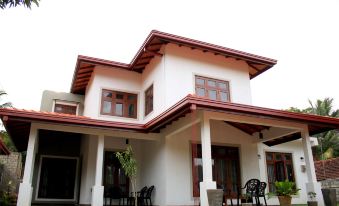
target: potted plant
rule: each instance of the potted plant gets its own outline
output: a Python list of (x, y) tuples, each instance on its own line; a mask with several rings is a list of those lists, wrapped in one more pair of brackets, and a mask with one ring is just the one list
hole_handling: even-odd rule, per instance
[(316, 196), (316, 193), (312, 191), (311, 191), (309, 192), (308, 193), (308, 194), (310, 201), (307, 201), (308, 206), (317, 206), (318, 205), (316, 199), (315, 200)]
[(136, 159), (135, 159), (133, 154), (132, 147), (129, 145), (126, 150), (127, 151), (121, 152), (117, 152), (116, 155), (125, 173), (129, 178), (131, 183), (132, 189), (132, 193), (134, 198), (135, 204), (135, 206), (137, 206), (137, 198), (138, 200), (136, 189), (136, 182), (137, 168), (137, 164)]
[(278, 182), (275, 182), (275, 187), (276, 191), (274, 192), (268, 193), (268, 197), (277, 196), (279, 200), (280, 205), (283, 206), (291, 206), (292, 195), (296, 195), (300, 189), (297, 189), (294, 182), (291, 182), (287, 180), (284, 181)]

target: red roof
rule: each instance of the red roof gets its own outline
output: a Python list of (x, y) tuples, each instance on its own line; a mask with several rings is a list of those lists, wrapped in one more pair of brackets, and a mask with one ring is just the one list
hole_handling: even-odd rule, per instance
[[(210, 110), (218, 112), (242, 114), (262, 118), (280, 119), (291, 121), (304, 123), (308, 125), (310, 134), (312, 135), (326, 131), (339, 128), (339, 119), (315, 115), (305, 114), (272, 109), (240, 104), (211, 100), (194, 96), (195, 95), (188, 95), (176, 104), (145, 124), (127, 123), (111, 121), (100, 120), (87, 117), (47, 112), (39, 112), (30, 110), (8, 109), (0, 109), (0, 116), (7, 130), (10, 134), (14, 142), (19, 150), (26, 149), (29, 131), (31, 122), (43, 122), (68, 125), (78, 125), (93, 128), (99, 128), (115, 130), (122, 130), (149, 133), (147, 132), (160, 132), (161, 129), (189, 113), (196, 110)], [(278, 144), (300, 138), (300, 134), (296, 134), (264, 142), (269, 146)]]
[(132, 60), (129, 64), (96, 58), (79, 55), (77, 61), (72, 83), (71, 90), (72, 93), (80, 94), (84, 94), (87, 85), (95, 66), (100, 65), (132, 71), (141, 73), (154, 57), (155, 56), (162, 56), (158, 53), (162, 46), (168, 43), (173, 43), (178, 45), (200, 50), (204, 52), (210, 52), (219, 55), (245, 61), (249, 66), (249, 72), (250, 78), (253, 78), (267, 70), (276, 64), (276, 60), (249, 53), (212, 44), (175, 35), (154, 30), (152, 30)]
[(318, 182), (319, 181), (327, 179), (335, 179), (339, 178), (339, 157), (335, 158), (332, 158), (332, 159), (316, 161), (314, 162), (315, 166), (315, 170)]

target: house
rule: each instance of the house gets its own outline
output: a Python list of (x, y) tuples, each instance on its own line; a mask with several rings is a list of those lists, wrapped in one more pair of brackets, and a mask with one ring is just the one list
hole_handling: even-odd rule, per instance
[[(293, 198), (293, 203), (306, 203), (308, 191), (315, 191), (320, 205), (324, 205), (319, 184), (316, 178), (309, 136), (325, 131), (339, 128), (339, 119), (252, 106), (250, 80), (274, 66), (278, 62), (272, 59), (183, 37), (157, 31), (152, 31), (129, 64), (78, 55), (70, 93), (45, 92), (42, 98), (41, 111), (14, 109), (0, 109), (0, 116), (19, 151), (27, 151), (24, 173), (18, 196), (18, 205), (23, 206), (39, 203), (64, 203), (99, 206), (103, 205), (105, 191), (116, 186), (123, 192), (127, 193), (131, 191), (130, 185), (115, 156), (115, 152), (124, 150), (127, 145), (131, 145), (138, 163), (137, 188), (154, 185), (155, 189), (152, 198), (153, 204), (162, 206), (187, 205), (208, 205), (206, 189), (222, 187), (228, 200), (236, 197), (237, 186), (244, 185), (250, 178), (257, 178), (268, 183), (267, 191), (274, 191), (274, 181), (288, 179), (295, 182), (301, 193)], [(278, 204), (277, 198), (271, 198), (268, 204)]]

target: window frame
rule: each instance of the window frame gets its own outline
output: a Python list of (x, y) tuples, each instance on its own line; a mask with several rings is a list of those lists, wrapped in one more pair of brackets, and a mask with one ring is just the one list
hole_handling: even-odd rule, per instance
[[(285, 180), (287, 178), (288, 178), (289, 175), (287, 173), (287, 165), (290, 165), (291, 167), (292, 172), (291, 176), (291, 180), (289, 178), (289, 181), (292, 181), (295, 182), (295, 173), (293, 157), (293, 153), (291, 152), (270, 151), (269, 151), (265, 151), (265, 161), (267, 176), (267, 183), (269, 192), (274, 192), (275, 189), (274, 184), (276, 180), (277, 182), (277, 177), (276, 164), (279, 163), (283, 163), (284, 173)], [(274, 178), (273, 176), (273, 181), (270, 181), (269, 172), (269, 165), (272, 165), (273, 167), (273, 172)], [(268, 154), (272, 154), (272, 159), (270, 160), (268, 160)], [(278, 155), (281, 155), (281, 160), (277, 160), (276, 156)], [(288, 155), (290, 156), (290, 160), (286, 160), (285, 156)]]
[[(194, 81), (195, 93), (198, 97), (206, 98), (209, 99), (214, 100), (209, 97), (209, 91), (214, 90), (216, 91), (216, 97), (215, 101), (230, 102), (231, 102), (230, 86), (230, 82), (225, 80), (218, 79), (207, 77), (202, 76), (198, 75), (195, 75)], [(227, 97), (226, 101), (222, 101), (220, 93), (222, 92), (226, 93)], [(204, 89), (204, 91), (205, 95), (203, 96), (198, 95), (197, 89)], [(197, 79), (201, 79), (204, 80), (204, 84), (202, 85), (197, 83)], [(208, 81), (214, 81), (216, 84), (216, 86), (214, 86), (208, 85)], [(219, 85), (219, 83), (225, 84), (226, 86), (226, 88), (221, 88), (217, 85)]]
[[(154, 108), (154, 87), (152, 83), (145, 91), (144, 93), (145, 99), (145, 116), (146, 116), (152, 112), (153, 112)], [(151, 94), (151, 96), (149, 96), (147, 95)]]
[(79, 113), (79, 102), (66, 101), (64, 100), (54, 99), (53, 104), (53, 106), (52, 111), (56, 113), (67, 114), (68, 114), (70, 113), (66, 113), (60, 112), (55, 111), (57, 105), (62, 105), (66, 106), (75, 107), (75, 114), (70, 114), (71, 115), (78, 115)]
[[(101, 95), (100, 114), (102, 115), (106, 115), (116, 117), (128, 118), (133, 119), (137, 119), (138, 113), (138, 94), (136, 93), (127, 92), (114, 90), (108, 89), (102, 89), (101, 91)], [(109, 113), (104, 112), (104, 102), (110, 102), (111, 106), (110, 111)], [(122, 104), (122, 115), (116, 113), (116, 105), (118, 104)], [(134, 112), (133, 116), (129, 116), (129, 107), (130, 105), (134, 105)], [(111, 93), (113, 97), (105, 97), (104, 94), (106, 92)], [(133, 100), (129, 100), (129, 96), (134, 96)], [(117, 98), (117, 95), (122, 95), (122, 99)]]

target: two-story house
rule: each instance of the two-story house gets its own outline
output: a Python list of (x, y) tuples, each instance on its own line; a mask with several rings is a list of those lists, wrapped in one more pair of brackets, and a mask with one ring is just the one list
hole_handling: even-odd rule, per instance
[[(13, 109), (0, 109), (0, 116), (19, 151), (27, 151), (24, 173), (18, 196), (18, 205), (23, 206), (34, 204), (55, 203), (101, 206), (104, 204), (104, 195), (110, 188), (117, 187), (124, 193), (131, 193), (131, 187), (114, 153), (125, 150), (128, 144), (132, 146), (138, 165), (137, 188), (154, 185), (155, 189), (152, 195), (153, 205), (169, 206), (180, 205), (208, 205), (206, 189), (223, 188), (228, 201), (236, 196), (237, 187), (242, 186), (252, 177), (268, 183), (267, 192), (275, 190), (274, 182), (287, 179), (296, 182), (297, 187), (301, 189), (300, 194), (293, 198), (293, 203), (306, 203), (308, 191), (316, 191), (319, 205), (323, 205), (320, 185), (316, 179), (310, 143), (310, 136), (325, 131), (339, 128), (339, 119), (251, 106), (251, 95), (250, 80), (274, 66), (277, 60), (157, 31), (152, 31), (129, 64), (82, 56), (78, 56), (70, 93), (44, 92), (40, 111)], [(277, 198), (271, 198), (268, 204), (278, 204)]]

